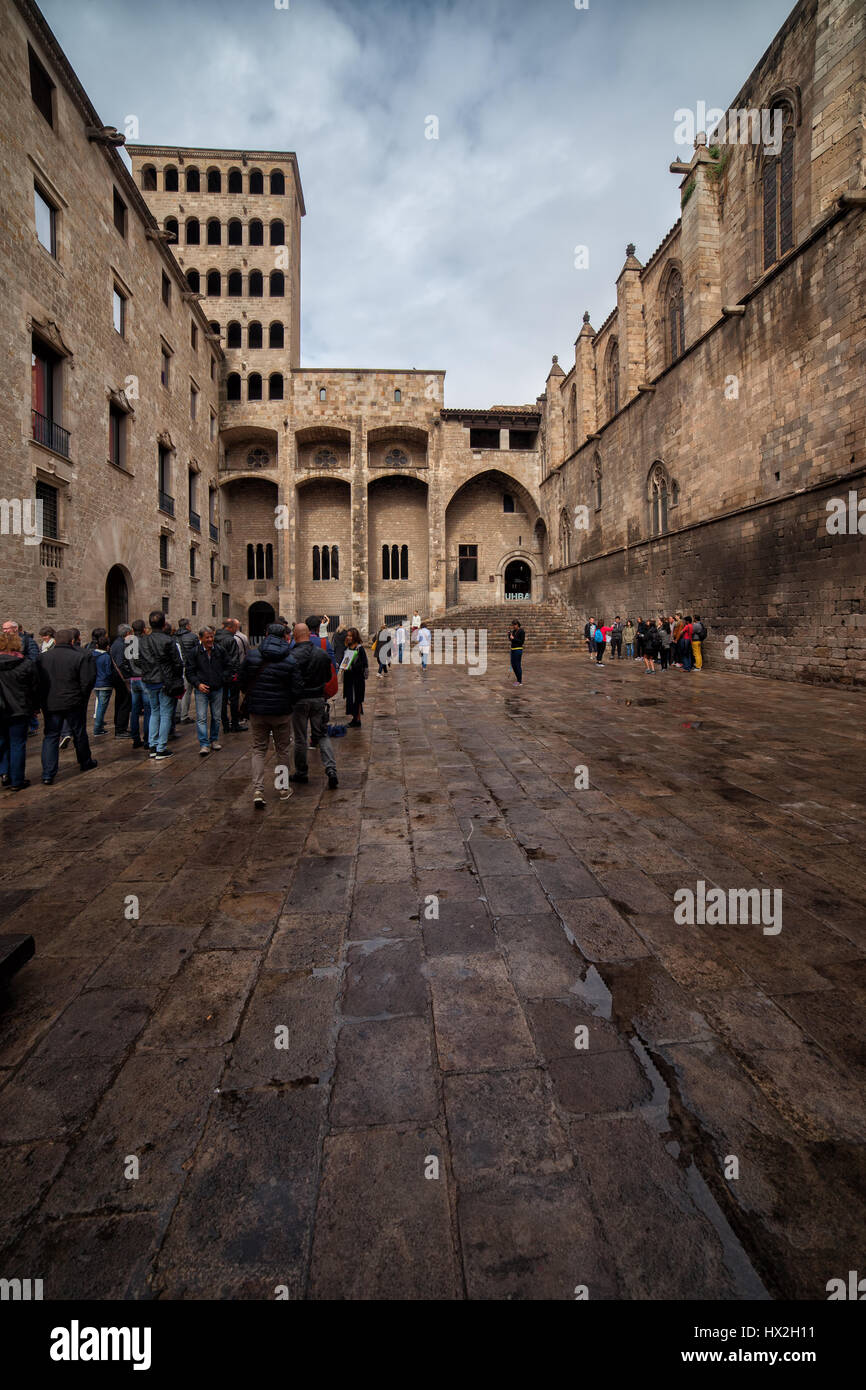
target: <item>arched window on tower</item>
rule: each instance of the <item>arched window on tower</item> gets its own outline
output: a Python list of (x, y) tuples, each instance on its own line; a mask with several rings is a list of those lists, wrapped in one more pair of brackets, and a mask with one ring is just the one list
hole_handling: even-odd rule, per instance
[(562, 566), (568, 566), (571, 562), (571, 528), (567, 509), (563, 508), (560, 514), (559, 529), (560, 555)]
[(248, 378), (248, 392), (247, 399), (250, 401), (262, 401), (262, 376), (258, 373), (252, 373)]
[(233, 219), (228, 223), (227, 236), (227, 244), (233, 246), (238, 246), (242, 245), (242, 222), (238, 219)]
[(278, 218), (270, 222), (270, 246), (281, 246), (285, 245), (285, 229), (284, 222)]
[(165, 191), (178, 191), (179, 187), (178, 176), (178, 171), (176, 166), (166, 166), (164, 170), (164, 187)]
[(262, 272), (257, 270), (250, 271), (248, 293), (250, 297), (262, 297), (263, 293), (263, 281)]
[(326, 545), (322, 547), (322, 581), (330, 580), (331, 576), (330, 561), (330, 547)]
[(278, 170), (273, 170), (270, 175), (270, 193), (273, 195), (285, 195), (285, 179), (283, 173)]
[(176, 244), (179, 240), (179, 228), (178, 219), (173, 217), (169, 217), (164, 220), (164, 230), (172, 235)]
[(227, 293), (229, 297), (242, 297), (243, 291), (242, 272), (236, 270), (229, 272), (227, 284)]
[(241, 399), (241, 379), (239, 373), (230, 373), (227, 378), (227, 400), (231, 402), (239, 402)]
[(331, 547), (331, 577), (335, 580), (339, 579), (339, 551), (337, 545)]
[(143, 190), (148, 191), (157, 191), (157, 175), (155, 167), (151, 165), (147, 165), (142, 168), (141, 175), (141, 185)]
[(221, 293), (221, 276), (219, 270), (213, 270), (207, 274), (207, 293), (208, 297), (220, 297)]
[(207, 224), (207, 245), (221, 245), (221, 222), (217, 219), (210, 219)]
[(247, 577), (250, 581), (255, 578), (255, 564), (254, 547), (252, 543), (248, 543), (246, 548), (247, 558)]
[(665, 293), (665, 308), (664, 312), (666, 348), (666, 364), (670, 365), (680, 357), (685, 349), (684, 318), (684, 294), (682, 277), (678, 270), (673, 270), (669, 277)]
[(242, 347), (242, 331), (240, 322), (233, 321), (228, 324), (227, 331), (227, 338), (226, 347), (238, 349)]
[(391, 578), (396, 580), (399, 576), (399, 548), (395, 543), (391, 548)]
[(264, 190), (263, 177), (262, 170), (254, 169), (250, 172), (249, 179), (249, 194), (254, 195), (263, 194)]
[(207, 189), (208, 193), (220, 193), (222, 187), (221, 172), (217, 169), (213, 168), (208, 170), (207, 175)]
[(263, 224), (261, 220), (257, 219), (252, 219), (248, 225), (248, 244), (251, 246), (259, 246), (263, 245)]
[(607, 412), (610, 418), (619, 411), (619, 354), (618, 343), (615, 338), (609, 346), (607, 355), (605, 379)]
[(242, 194), (243, 190), (243, 183), (241, 171), (238, 169), (231, 169), (228, 174), (228, 194)]
[(200, 275), (197, 269), (189, 269), (186, 273), (186, 279), (191, 291), (196, 294), (200, 293)]
[(254, 321), (249, 324), (248, 331), (248, 346), (250, 350), (261, 349), (263, 345), (263, 337), (262, 326), (260, 322)]
[(284, 344), (284, 327), (281, 322), (275, 321), (270, 324), (269, 331), (269, 348), (283, 348)]
[(668, 531), (668, 481), (666, 472), (662, 464), (655, 464), (650, 475), (650, 492), (649, 496), (651, 512), (651, 527), (653, 536), (660, 536)]
[(284, 397), (284, 381), (281, 373), (272, 373), (269, 377), (269, 400), (282, 400)]
[(285, 281), (283, 272), (278, 270), (270, 272), (269, 289), (270, 297), (283, 297), (285, 293)]
[(200, 173), (197, 167), (193, 166), (187, 168), (185, 178), (186, 192), (200, 192)]
[(762, 219), (763, 235), (763, 266), (766, 270), (794, 247), (793, 209), (794, 205), (794, 146), (795, 134), (792, 114), (789, 107), (783, 107), (783, 136), (779, 155), (764, 155), (761, 166)]
[(186, 245), (200, 245), (200, 224), (198, 218), (189, 218), (186, 222)]

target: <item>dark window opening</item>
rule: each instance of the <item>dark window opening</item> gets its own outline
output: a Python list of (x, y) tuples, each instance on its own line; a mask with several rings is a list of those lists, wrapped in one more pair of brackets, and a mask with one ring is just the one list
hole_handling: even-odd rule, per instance
[(189, 218), (186, 223), (186, 245), (200, 245), (200, 224), (198, 218)]
[(243, 190), (243, 183), (241, 171), (237, 169), (231, 169), (228, 174), (228, 194), (242, 194)]
[(200, 273), (195, 269), (191, 269), (186, 272), (187, 282), (191, 290), (196, 294), (200, 292)]
[(248, 229), (248, 244), (251, 246), (260, 246), (264, 244), (263, 231), (263, 224), (258, 218), (250, 221)]
[(241, 323), (234, 321), (228, 324), (227, 335), (227, 347), (238, 349), (242, 347), (242, 332)]
[(458, 577), (460, 582), (476, 582), (478, 578), (478, 544), (459, 545), (458, 554)]
[(262, 379), (261, 375), (257, 373), (252, 373), (248, 379), (248, 390), (247, 399), (251, 401), (262, 401)]
[(46, 608), (57, 608), (57, 581), (46, 580)]
[(200, 174), (198, 168), (192, 167), (186, 170), (186, 192), (200, 192)]
[(162, 301), (166, 307), (170, 307), (171, 297), (171, 282), (168, 276), (163, 271), (162, 276)]
[(177, 168), (173, 166), (167, 166), (164, 171), (164, 191), (179, 191), (179, 181)]
[(164, 570), (169, 569), (169, 539), (167, 535), (161, 534), (159, 538), (159, 567)]
[(217, 219), (210, 219), (207, 224), (207, 245), (221, 245), (221, 222)]
[(321, 580), (321, 567), (320, 550), (319, 546), (314, 546), (312, 554), (312, 577), (315, 582)]
[(145, 191), (157, 191), (157, 173), (155, 167), (151, 165), (147, 165), (142, 168), (141, 178), (142, 182), (142, 189)]
[(53, 104), (55, 87), (46, 70), (28, 44), (28, 53), (31, 97), (35, 105), (50, 126), (54, 126), (54, 109)]
[(254, 195), (263, 194), (264, 188), (263, 173), (259, 170), (251, 170), (249, 177), (249, 194)]
[(241, 379), (239, 374), (235, 373), (230, 373), (227, 379), (227, 400), (231, 402), (239, 402), (241, 399)]
[(285, 293), (285, 278), (282, 271), (273, 271), (270, 275), (269, 288), (271, 297), (283, 297)]
[(206, 282), (207, 286), (207, 293), (208, 297), (220, 297), (221, 293), (221, 276), (219, 271), (214, 270), (208, 273)]
[(409, 576), (408, 571), (408, 545), (402, 545), (400, 553), (400, 576), (401, 580), (407, 580)]
[(274, 576), (274, 558), (273, 545), (269, 542), (265, 548), (265, 578), (272, 580)]
[(474, 449), (500, 449), (500, 433), (498, 429), (470, 428), (470, 447)]
[(263, 342), (263, 332), (261, 323), (257, 322), (251, 322), (248, 328), (248, 347), (251, 349), (261, 349)]
[(109, 408), (109, 459), (112, 464), (118, 467), (124, 467), (124, 438), (126, 419), (125, 413), (112, 403)]
[(124, 201), (115, 187), (113, 191), (113, 219), (115, 227), (122, 236), (126, 237), (127, 223), (127, 209)]
[(284, 325), (280, 322), (275, 322), (270, 324), (269, 333), (269, 348), (283, 348), (284, 344)]
[(272, 373), (269, 378), (269, 400), (282, 400), (284, 397), (284, 385), (283, 376), (279, 373)]
[(210, 169), (207, 173), (207, 189), (208, 193), (220, 193), (222, 186), (221, 174), (219, 170), (215, 169)]
[(242, 273), (239, 271), (231, 271), (228, 276), (228, 281), (227, 292), (230, 297), (242, 297), (243, 292), (242, 281)]
[(503, 513), (515, 513), (515, 500), (512, 494), (505, 493), (503, 496)]
[(248, 293), (250, 297), (263, 297), (263, 277), (261, 271), (255, 270), (250, 273)]
[(280, 170), (271, 171), (270, 178), (270, 191), (272, 195), (285, 195), (285, 179), (283, 174)]
[(324, 545), (321, 551), (321, 574), (323, 582), (331, 579), (330, 566), (330, 546)]
[(238, 220), (231, 220), (228, 225), (228, 245), (238, 246), (242, 245), (242, 223)]
[(36, 501), (42, 503), (42, 534), (47, 539), (59, 539), (59, 526), (58, 489), (40, 481), (36, 481), (35, 492)]
[(270, 227), (270, 246), (280, 246), (285, 245), (285, 227), (282, 220), (277, 219), (271, 222)]
[(534, 450), (537, 446), (537, 431), (533, 430), (509, 430), (509, 449), (513, 451), (529, 451)]

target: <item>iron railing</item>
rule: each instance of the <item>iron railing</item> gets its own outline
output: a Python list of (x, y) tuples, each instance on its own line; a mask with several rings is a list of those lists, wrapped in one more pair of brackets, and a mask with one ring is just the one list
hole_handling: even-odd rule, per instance
[(196, 512), (190, 509), (189, 516), (189, 523), (190, 527), (198, 531), (201, 531), (201, 520), (200, 515)]
[(215, 543), (219, 543), (219, 526), (211, 521), (209, 527), (210, 540)]
[(32, 425), (33, 439), (38, 443), (69, 459), (69, 448), (70, 434), (57, 423), (35, 410), (32, 410)]
[(174, 517), (174, 500), (172, 497), (160, 490), (159, 493), (159, 509)]

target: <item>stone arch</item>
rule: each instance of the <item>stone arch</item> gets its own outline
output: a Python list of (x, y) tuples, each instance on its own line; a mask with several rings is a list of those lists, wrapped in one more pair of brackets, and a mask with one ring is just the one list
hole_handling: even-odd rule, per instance
[[(477, 606), (504, 602), (506, 565), (513, 560), (524, 560), (530, 565), (532, 598), (536, 601), (544, 591), (543, 575), (544, 557), (535, 550), (534, 541), (540, 510), (528, 489), (512, 475), (500, 469), (483, 469), (456, 485), (445, 502), (446, 604)], [(505, 493), (515, 499), (515, 511), (505, 511), (503, 500)]]

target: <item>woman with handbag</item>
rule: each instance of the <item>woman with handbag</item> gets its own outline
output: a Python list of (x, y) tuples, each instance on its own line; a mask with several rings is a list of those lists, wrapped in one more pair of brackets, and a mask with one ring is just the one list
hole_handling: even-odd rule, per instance
[(346, 631), (346, 649), (341, 668), (343, 672), (343, 691), (346, 702), (346, 713), (351, 716), (348, 728), (360, 728), (368, 669), (368, 660), (358, 628), (352, 627)]

